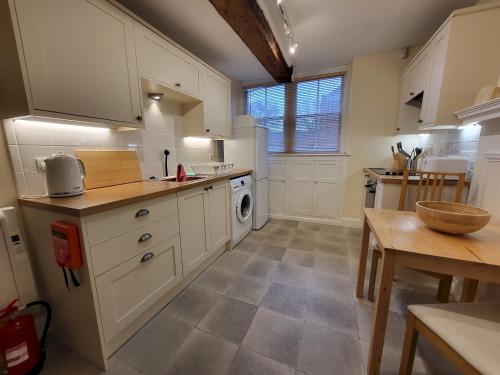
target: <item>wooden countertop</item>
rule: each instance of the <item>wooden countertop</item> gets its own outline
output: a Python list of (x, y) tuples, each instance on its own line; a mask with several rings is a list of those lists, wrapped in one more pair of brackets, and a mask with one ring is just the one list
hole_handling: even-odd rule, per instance
[[(402, 185), (403, 175), (398, 176), (388, 175), (381, 175), (374, 172), (368, 168), (363, 168), (364, 174), (376, 179), (381, 183), (392, 184), (397, 184)], [(410, 184), (414, 185), (418, 185), (419, 178), (415, 176), (410, 176), (408, 182)], [(458, 180), (449, 180), (445, 180), (445, 185), (451, 186), (456, 185)], [(465, 181), (465, 186), (468, 187), (470, 186), (470, 181)]]
[(32, 207), (74, 216), (85, 216), (111, 209), (146, 200), (213, 183), (220, 181), (251, 174), (253, 170), (241, 169), (224, 175), (204, 178), (197, 180), (182, 183), (176, 182), (157, 181), (151, 180), (88, 190), (79, 196), (63, 198), (18, 198), (21, 205)]

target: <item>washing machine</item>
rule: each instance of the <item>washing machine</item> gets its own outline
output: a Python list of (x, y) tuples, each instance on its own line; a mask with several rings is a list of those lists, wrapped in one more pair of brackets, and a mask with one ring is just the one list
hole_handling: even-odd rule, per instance
[(252, 179), (251, 175), (241, 176), (230, 180), (232, 192), (232, 248), (240, 242), (252, 231), (252, 215), (253, 207), (252, 184)]

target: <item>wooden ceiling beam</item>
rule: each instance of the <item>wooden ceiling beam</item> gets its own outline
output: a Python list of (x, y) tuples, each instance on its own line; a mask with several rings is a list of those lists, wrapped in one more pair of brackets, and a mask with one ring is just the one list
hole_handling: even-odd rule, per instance
[(282, 83), (287, 82), (291, 82), (293, 70), (287, 63), (282, 53), (270, 26), (256, 0), (209, 0), (210, 2), (217, 11), (232, 28), (276, 82)]

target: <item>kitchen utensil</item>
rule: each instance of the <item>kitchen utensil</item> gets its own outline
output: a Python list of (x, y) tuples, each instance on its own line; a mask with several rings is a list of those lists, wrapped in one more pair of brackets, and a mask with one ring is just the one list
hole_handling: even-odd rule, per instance
[(86, 175), (84, 180), (85, 188), (90, 189), (122, 184), (141, 181), (143, 179), (136, 150), (77, 150), (76, 154), (83, 162), (86, 168)]
[(476, 207), (458, 203), (438, 201), (420, 201), (416, 203), (416, 212), (421, 221), (430, 228), (443, 232), (453, 234), (463, 234), (475, 232), (487, 225), (491, 218), (492, 214), (486, 210)]
[(79, 195), (83, 193), (84, 189), (82, 180), (85, 175), (85, 167), (81, 160), (72, 155), (63, 153), (57, 153), (45, 159), (46, 169), (46, 177), (48, 193), (48, 197), (63, 197)]
[(397, 144), (397, 148), (399, 152), (400, 153), (404, 156), (408, 158), (410, 158), (410, 154), (408, 154), (404, 149), (403, 151), (402, 144), (403, 143), (399, 142)]
[(170, 154), (169, 150), (165, 149), (164, 151), (165, 159), (165, 176), (168, 176), (168, 166), (167, 161), (169, 153)]
[(391, 149), (393, 156), (395, 153), (395, 151), (394, 146), (391, 145)]

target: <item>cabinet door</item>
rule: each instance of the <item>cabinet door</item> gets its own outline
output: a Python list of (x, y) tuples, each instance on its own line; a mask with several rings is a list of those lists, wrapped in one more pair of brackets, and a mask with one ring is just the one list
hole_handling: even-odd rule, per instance
[(185, 191), (178, 194), (179, 219), (182, 254), (183, 272), (184, 277), (205, 260), (209, 253), (209, 246), (210, 242), (209, 233), (208, 212), (209, 212), (207, 192), (202, 186), (201, 188), (191, 189)]
[(410, 105), (406, 104), (407, 100), (407, 94), (409, 90), (410, 72), (408, 71), (401, 76), (400, 83), (400, 96), (398, 112), (395, 133), (398, 134), (414, 134), (418, 129), (418, 122), (420, 115), (421, 110), (417, 107)]
[(428, 76), (429, 72), (429, 56), (428, 51), (424, 50), (419, 56), (417, 60), (413, 64), (410, 70), (410, 78), (409, 87), (408, 100), (412, 99), (420, 94), (425, 91)]
[(104, 333), (105, 340), (109, 341), (157, 301), (179, 282), (182, 278), (179, 237), (175, 236), (101, 275), (96, 278), (96, 286)]
[(220, 248), (230, 240), (230, 223), (229, 218), (230, 214), (229, 203), (229, 186), (227, 182), (211, 185), (208, 195), (209, 207), (208, 213), (209, 217), (210, 243), (210, 251), (213, 252)]
[(231, 128), (230, 119), (230, 112), (231, 89), (230, 82), (213, 72), (205, 68), (204, 73), (204, 111), (205, 131), (207, 135), (221, 136), (225, 136), (229, 137)]
[(338, 200), (338, 189), (337, 185), (340, 175), (340, 162), (332, 161), (314, 161), (314, 175), (313, 198), (313, 216), (325, 218), (338, 218), (338, 208), (337, 204)]
[(269, 162), (269, 214), (286, 214), (286, 160), (276, 160), (270, 159)]
[(435, 37), (430, 47), (431, 49), (431, 64), (429, 78), (421, 115), (422, 117), (424, 127), (432, 126), (436, 119), (439, 102), (442, 83), (448, 46), (449, 27), (446, 27)]
[(133, 33), (132, 19), (107, 1), (99, 0), (15, 0), (15, 4), (34, 110), (53, 112), (126, 123), (132, 126), (140, 124), (141, 106)]
[(290, 170), (289, 175), (288, 210), (289, 214), (293, 215), (312, 216), (312, 199), (314, 163), (313, 161), (304, 161), (294, 160), (290, 162), (289, 169)]
[(137, 56), (137, 61), (140, 76), (176, 90), (181, 91), (198, 98), (201, 96), (201, 89), (200, 85), (201, 71), (200, 66), (197, 61), (155, 33), (141, 25), (135, 23), (134, 30), (136, 40)]

